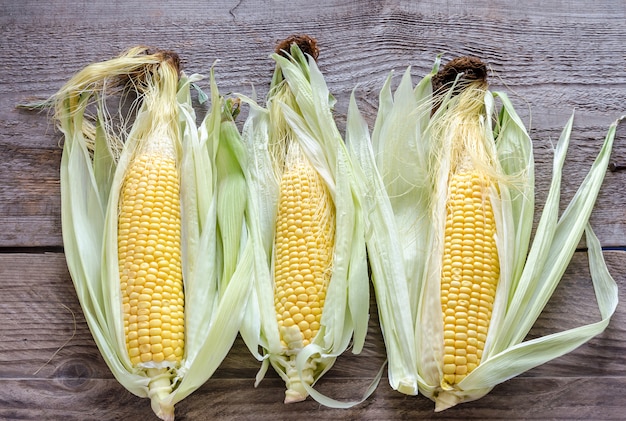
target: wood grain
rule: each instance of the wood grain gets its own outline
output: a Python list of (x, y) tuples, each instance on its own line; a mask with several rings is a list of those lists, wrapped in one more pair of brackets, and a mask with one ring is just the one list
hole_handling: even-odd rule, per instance
[[(538, 195), (541, 199), (549, 182), (551, 148), (572, 111), (576, 109), (576, 122), (570, 154), (572, 162), (590, 162), (597, 150), (586, 145), (599, 145), (610, 123), (624, 113), (623, 101), (626, 96), (626, 73), (624, 63), (624, 27), (616, 24), (624, 12), (618, 1), (587, 13), (583, 3), (569, 4), (562, 16), (557, 6), (546, 11), (537, 5), (520, 11), (511, 1), (497, 13), (484, 13), (490, 2), (484, 2), (471, 14), (464, 2), (448, 2), (446, 8), (427, 2), (422, 6), (396, 1), (361, 8), (354, 2), (323, 2), (319, 8), (301, 4), (293, 18), (283, 24), (279, 8), (275, 3), (268, 8), (234, 2), (230, 8), (203, 4), (195, 14), (188, 12), (201, 5), (186, 0), (175, 10), (157, 4), (140, 13), (137, 5), (124, 3), (116, 10), (88, 3), (74, 7), (58, 0), (42, 7), (31, 4), (10, 7), (3, 19), (4, 42), (0, 45), (8, 82), (3, 83), (0, 105), (0, 158), (5, 164), (0, 170), (0, 178), (8, 182), (0, 186), (0, 216), (2, 223), (16, 228), (12, 232), (0, 234), (0, 247), (60, 246), (58, 195), (41, 195), (39, 190), (57, 188), (60, 137), (44, 114), (35, 115), (14, 109), (15, 104), (33, 97), (45, 97), (54, 93), (72, 73), (91, 62), (113, 57), (132, 44), (147, 44), (179, 50), (188, 72), (206, 73), (214, 62), (221, 91), (250, 94), (253, 85), (261, 99), (266, 93), (273, 65), (267, 57), (278, 40), (296, 30), (317, 36), (322, 50), (320, 65), (337, 100), (337, 121), (343, 131), (349, 94), (355, 86), (357, 98), (368, 122), (373, 125), (379, 88), (390, 70), (399, 73), (410, 64), (417, 79), (429, 71), (436, 54), (444, 52), (444, 60), (459, 54), (479, 54), (493, 69), (493, 89), (508, 92), (531, 131), (536, 147)], [(623, 238), (624, 226), (609, 193), (608, 200), (599, 200), (595, 224), (603, 244), (617, 246)], [(586, 168), (570, 164), (563, 191), (574, 191)], [(625, 183), (621, 172), (607, 179), (606, 191), (613, 191)], [(614, 161), (626, 163), (624, 148), (615, 148)], [(77, 16), (97, 16), (96, 20), (73, 19)], [(113, 26), (119, 15), (127, 17)], [(624, 144), (623, 135), (617, 139), (617, 145)], [(558, 26), (554, 20), (555, 14), (561, 17)], [(613, 223), (606, 228), (598, 221)]]
[[(424, 397), (409, 397), (393, 391), (384, 383), (364, 404), (346, 410), (330, 409), (309, 401), (288, 405), (282, 404), (280, 379), (265, 381), (257, 390), (251, 387), (250, 382), (236, 379), (210, 380), (192, 395), (177, 405), (176, 419), (181, 421), (204, 420), (294, 420), (308, 417), (319, 419), (379, 421), (387, 420), (425, 419), (430, 420), (479, 420), (518, 419), (539, 420), (556, 419), (579, 420), (623, 420), (622, 383), (615, 377), (555, 378), (516, 378), (497, 387), (482, 399), (435, 414), (432, 403)], [(114, 420), (157, 420), (150, 416), (151, 409), (148, 400), (139, 400), (117, 385), (114, 380), (83, 380), (79, 385), (49, 384), (27, 380), (19, 380), (8, 383), (17, 398), (8, 401), (0, 398), (0, 418), (7, 420), (63, 419), (69, 421)], [(336, 392), (367, 387), (367, 382), (344, 379), (336, 382)]]
[[(335, 410), (323, 407), (310, 399), (300, 404), (286, 405), (282, 403), (284, 384), (271, 369), (256, 390), (253, 385), (259, 365), (239, 338), (214, 376), (201, 388), (177, 406), (177, 419), (186, 420), (204, 419), (207, 413), (218, 419), (275, 419), (277, 413), (286, 420), (300, 416), (321, 416), (342, 419), (403, 419), (407, 417), (496, 419), (505, 417), (545, 419), (558, 416), (557, 408), (568, 408), (576, 401), (577, 412), (565, 412), (579, 419), (618, 419), (626, 408), (626, 404), (621, 397), (626, 370), (626, 358), (622, 352), (626, 345), (626, 305), (621, 304), (606, 331), (571, 353), (527, 372), (517, 378), (498, 386), (486, 398), (434, 415), (431, 401), (421, 397), (407, 397), (390, 389), (385, 375), (372, 398), (350, 410)], [(134, 397), (115, 381), (95, 346), (77, 301), (62, 253), (24, 254), (0, 254), (0, 294), (6, 302), (0, 307), (0, 338), (0, 417), (4, 419), (53, 419), (63, 414), (70, 419), (111, 419), (146, 418), (150, 413), (148, 400)], [(574, 257), (553, 297), (529, 334), (529, 339), (600, 320), (588, 272), (587, 253), (577, 252)], [(360, 355), (344, 354), (318, 384), (319, 390), (335, 398), (348, 401), (358, 399), (368, 386), (385, 360), (385, 348), (377, 321), (375, 301), (371, 300), (371, 318), (366, 347)], [(607, 251), (604, 258), (619, 285), (626, 283), (626, 251)], [(619, 300), (626, 303), (626, 293), (622, 289)]]
[[(508, 93), (533, 139), (536, 169), (536, 222), (545, 199), (552, 171), (552, 149), (569, 117), (575, 109), (574, 128), (563, 177), (561, 210), (565, 208), (591, 165), (610, 124), (626, 112), (626, 3), (622, 0), (559, 0), (543, 1), (447, 0), (359, 2), (351, 0), (269, 2), (256, 0), (151, 2), (10, 1), (0, 0), (0, 245), (0, 419), (45, 420), (154, 419), (147, 400), (134, 397), (116, 382), (95, 346), (75, 294), (63, 257), (60, 219), (59, 172), (62, 138), (46, 112), (34, 113), (15, 108), (16, 104), (52, 96), (72, 74), (91, 62), (109, 59), (130, 46), (141, 44), (176, 50), (182, 56), (185, 72), (207, 74), (213, 65), (221, 92), (266, 95), (273, 68), (269, 55), (278, 40), (294, 33), (307, 33), (317, 38), (321, 49), (319, 65), (337, 102), (335, 114), (340, 131), (344, 130), (349, 96), (353, 92), (370, 128), (375, 120), (380, 86), (392, 70), (394, 88), (408, 65), (415, 81), (430, 70), (437, 53), (446, 61), (461, 54), (477, 55), (489, 64), (492, 89)], [(282, 405), (284, 384), (271, 369), (258, 389), (252, 386), (259, 366), (239, 339), (217, 372), (205, 385), (177, 406), (177, 420), (227, 419), (300, 419), (304, 417), (375, 420), (418, 419), (623, 419), (626, 408), (626, 310), (622, 303), (605, 332), (573, 352), (500, 385), (482, 399), (436, 414), (428, 398), (405, 396), (391, 390), (384, 377), (371, 399), (349, 410), (328, 409), (310, 399), (298, 405)], [(557, 291), (529, 334), (529, 338), (599, 320), (588, 272), (583, 240)], [(623, 289), (626, 284), (626, 171), (607, 172), (591, 221), (604, 248), (609, 267), (619, 286), (621, 303), (626, 302)], [(320, 390), (339, 399), (358, 399), (384, 361), (384, 347), (373, 300), (367, 343), (362, 355), (345, 354), (318, 384)], [(611, 162), (626, 167), (626, 123), (618, 128)], [(197, 105), (199, 119), (206, 107)]]

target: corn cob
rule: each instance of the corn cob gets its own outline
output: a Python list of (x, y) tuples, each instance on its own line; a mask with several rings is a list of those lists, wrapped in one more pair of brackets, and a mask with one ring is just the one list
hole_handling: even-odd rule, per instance
[[(334, 204), (320, 175), (304, 154), (291, 127), (287, 123), (281, 108), (285, 103), (296, 111), (298, 107), (290, 85), (284, 81), (276, 85), (274, 93), (268, 102), (269, 113), (274, 122), (270, 140), (270, 153), (275, 157), (274, 164), (279, 183), (279, 194), (274, 245), (274, 298), (279, 337), (285, 353), (291, 361), (287, 370), (287, 389), (285, 393), (285, 403), (297, 402), (305, 399), (308, 394), (302, 383), (313, 384), (316, 360), (309, 361), (301, 379), (295, 368), (295, 359), (299, 351), (312, 342), (319, 329), (328, 285), (331, 275), (335, 231)], [(277, 46), (276, 53), (285, 55), (295, 45), (315, 59), (319, 56), (315, 41), (306, 37), (290, 37)]]
[[(367, 328), (367, 277), (361, 212), (346, 150), (332, 118), (330, 97), (322, 76), (315, 64), (318, 52), (315, 40), (306, 36), (294, 36), (279, 44), (273, 57), (277, 64), (265, 110), (249, 99), (252, 109), (244, 127), (244, 137), (253, 160), (254, 199), (260, 218), (259, 262), (256, 294), (261, 315), (261, 326), (249, 325), (241, 331), (249, 348), (263, 364), (257, 379), (257, 385), (270, 362), (286, 383), (285, 403), (304, 400), (308, 395), (329, 406), (354, 405), (335, 401), (314, 391), (312, 385), (334, 362), (336, 357), (344, 351), (353, 337), (353, 353), (360, 353)], [(255, 351), (259, 346), (263, 348), (264, 355)]]
[[(156, 132), (139, 150), (126, 169), (120, 197), (118, 222), (118, 255), (126, 344), (130, 360), (134, 366), (154, 369), (150, 373), (165, 372), (167, 368), (179, 365), (182, 359), (184, 347), (184, 299), (181, 256), (181, 224), (179, 174), (176, 161), (175, 140), (179, 134)], [(161, 109), (167, 119), (177, 119), (175, 109)], [(174, 84), (166, 88), (171, 92), (176, 92), (177, 76), (164, 78)], [(177, 75), (179, 70), (175, 65), (170, 71)], [(143, 100), (155, 100), (148, 97)]]
[(276, 226), (275, 247), (275, 267), (274, 271), (276, 312), (283, 346), (294, 351), (302, 348), (311, 342), (319, 330), (326, 292), (331, 276), (334, 249), (335, 215), (334, 204), (321, 178), (309, 162), (297, 144), (291, 143), (288, 147), (284, 171), (280, 183), (280, 194)]
[[(532, 180), (528, 172), (532, 167), (531, 155), (507, 155), (514, 151), (523, 151), (529, 144), (520, 144), (519, 132), (507, 133), (509, 121), (498, 127), (499, 143), (494, 142), (490, 121), (492, 104), (486, 81), (486, 66), (478, 59), (463, 57), (450, 61), (433, 79), (434, 101), (431, 134), (441, 159), (433, 172), (448, 183), (435, 184), (433, 220), (442, 233), (433, 236), (440, 251), (440, 261), (435, 256), (431, 261), (432, 286), (436, 283), (435, 274), (439, 273), (439, 292), (442, 344), (436, 347), (439, 360), (435, 362), (441, 372), (438, 382), (427, 367), (433, 367), (430, 357), (425, 356), (420, 365), (425, 383), (421, 385), (427, 395), (435, 400), (437, 411), (481, 396), (497, 383), (485, 370), (499, 357), (498, 352), (506, 352), (498, 341), (503, 331), (517, 331), (517, 327), (504, 328), (505, 319), (515, 312), (509, 301), (517, 292), (514, 288), (524, 284), (524, 274), (538, 269), (523, 263), (532, 222)], [(423, 322), (436, 315), (435, 307), (423, 301)], [(599, 280), (609, 289), (613, 282), (610, 276)], [(544, 303), (539, 302), (531, 311), (537, 317)], [(434, 293), (437, 287), (427, 286), (423, 296)], [(569, 245), (551, 245), (560, 250), (573, 248)], [(579, 223), (576, 229), (580, 236), (585, 225)], [(589, 199), (589, 210), (595, 199), (595, 192)], [(562, 260), (563, 271), (571, 254)], [(536, 355), (535, 365), (546, 356)], [(526, 208), (527, 215), (518, 212)], [(598, 193), (599, 183), (593, 187)], [(555, 276), (550, 282), (559, 282)], [(601, 303), (610, 307), (611, 303)], [(562, 346), (571, 347), (571, 343)]]
[[(389, 357), (390, 384), (402, 393), (413, 394), (408, 382), (417, 376), (419, 391), (434, 401), (436, 412), (484, 396), (497, 384), (570, 351), (604, 330), (617, 306), (617, 288), (605, 265), (601, 249), (588, 221), (607, 167), (618, 121), (611, 125), (601, 149), (588, 174), (565, 211), (559, 218), (560, 177), (572, 127), (570, 118), (555, 149), (552, 185), (531, 244), (534, 205), (534, 166), (530, 138), (506, 94), (489, 92), (486, 82), (486, 66), (479, 60), (466, 57), (453, 60), (441, 69), (437, 60), (432, 71), (413, 90), (409, 68), (393, 96), (388, 78), (381, 93), (379, 110), (370, 146), (364, 124), (353, 99), (348, 121), (351, 149), (359, 161), (370, 193), (366, 197), (369, 232), (368, 247), (379, 253), (370, 253), (381, 322)], [(602, 321), (527, 341), (523, 340), (553, 293), (584, 231), (586, 235), (592, 279)], [(397, 256), (397, 243), (405, 246), (401, 258), (388, 257), (401, 270), (385, 270), (381, 256)], [(404, 291), (408, 291), (411, 313), (401, 304)], [(415, 347), (417, 374), (409, 360)], [(501, 100), (502, 110), (495, 116), (495, 100)], [(384, 332), (403, 332), (404, 342), (396, 337)]]
[[(178, 122), (178, 105), (176, 99), (179, 77), (179, 59), (175, 53), (164, 51), (149, 53), (146, 48), (136, 47), (109, 61), (88, 66), (72, 78), (56, 95), (56, 115), (66, 136), (62, 166), (62, 185), (64, 241), (69, 268), (95, 339), (116, 376), (127, 388), (137, 394), (151, 396), (154, 412), (165, 419), (173, 419), (173, 405), (164, 402), (172, 390), (172, 374), (180, 365), (184, 351), (184, 297), (182, 280), (180, 186), (177, 149), (181, 146)], [(124, 140), (114, 132), (107, 118), (106, 100), (110, 95), (125, 93), (130, 85), (137, 90), (142, 106), (128, 138)], [(101, 265), (106, 295), (93, 297), (89, 292), (99, 280), (96, 270)], [(81, 178), (91, 183), (89, 188), (73, 189), (69, 180)], [(87, 246), (77, 246), (85, 242), (80, 238), (82, 230), (89, 232), (93, 242)], [(94, 97), (98, 114), (93, 117), (86, 113)], [(88, 201), (90, 210), (86, 211), (76, 206), (79, 201)], [(101, 252), (107, 250), (101, 261), (88, 261)], [(101, 218), (84, 218), (97, 209)], [(93, 151), (78, 159), (80, 149)], [(80, 267), (93, 267), (93, 272), (82, 272)], [(145, 380), (138, 382), (131, 372)], [(92, 155), (93, 161), (80, 160)], [(106, 335), (114, 335), (114, 342)]]
[[(88, 66), (72, 78), (55, 96), (56, 116), (65, 135), (61, 174), (63, 238), (68, 267), (87, 321), (101, 353), (118, 381), (131, 392), (141, 397), (150, 397), (152, 409), (162, 419), (173, 420), (175, 404), (199, 387), (216, 369), (236, 337), (251, 276), (252, 252), (242, 255), (243, 264), (218, 280), (218, 259), (225, 254), (239, 256), (239, 243), (233, 244), (216, 235), (216, 214), (207, 211), (215, 200), (216, 189), (228, 197), (228, 183), (223, 182), (235, 168), (228, 165), (228, 153), (220, 155), (225, 163), (217, 176), (206, 138), (200, 139), (190, 98), (189, 85), (200, 77), (189, 78), (180, 71), (178, 55), (165, 51), (149, 52), (143, 47), (135, 47), (114, 59)], [(107, 99), (117, 95), (124, 99), (132, 96), (137, 95), (137, 103), (130, 107), (133, 119), (132, 127), (116, 130), (107, 107)], [(210, 148), (219, 149), (219, 143), (232, 141), (221, 128), (230, 124), (229, 115), (222, 126), (222, 103), (212, 78), (212, 108), (206, 119), (214, 123), (210, 128), (215, 137)], [(217, 242), (227, 248), (217, 253)], [(234, 225), (243, 225), (242, 217)]]
[(181, 233), (179, 179), (174, 156), (166, 150), (141, 155), (129, 166), (122, 190), (118, 228), (118, 252), (126, 342), (131, 362), (135, 366), (158, 364), (165, 362), (180, 363), (184, 347), (184, 300), (181, 258)]
[(459, 382), (479, 364), (483, 352), (492, 312), (499, 275), (499, 265), (497, 249), (494, 236), (495, 232), (495, 220), (488, 195), (488, 182), (470, 171), (463, 170), (451, 176), (448, 186), (447, 214), (445, 226), (444, 250), (442, 264), (441, 299), (444, 322), (443, 387), (449, 387)]
[[(490, 175), (498, 172), (497, 168), (482, 170), (480, 165), (493, 165), (494, 161), (484, 149), (485, 142), (481, 141), (480, 116), (483, 112), (482, 99), (486, 92), (486, 84), (482, 78), (486, 73), (483, 63), (469, 59), (460, 63), (452, 60), (433, 80), (433, 90), (445, 88), (443, 80), (448, 77), (447, 83), (453, 83), (445, 72), (451, 69), (456, 73), (465, 72), (457, 107), (458, 113), (450, 113), (456, 120), (443, 120), (441, 130), (446, 130), (451, 144), (450, 172), (448, 176), (445, 204), (446, 215), (444, 228), (440, 291), (444, 329), (443, 334), (444, 342), (442, 388), (450, 389), (477, 367), (481, 359), (491, 318), (496, 289), (499, 281), (499, 269), (500, 265), (495, 238), (496, 224), (491, 202), (491, 189), (496, 187), (497, 180)], [(466, 82), (471, 76), (478, 76), (478, 81)]]
[[(275, 157), (275, 170), (279, 178), (279, 195), (274, 246), (274, 299), (281, 343), (289, 352), (296, 352), (311, 343), (319, 330), (327, 287), (331, 279), (335, 229), (335, 206), (322, 177), (309, 161), (296, 139), (293, 131), (286, 122), (281, 109), (283, 102), (297, 110), (297, 104), (289, 85), (284, 82), (277, 86), (275, 94), (269, 102), (269, 111), (275, 122), (270, 142), (271, 152)], [(306, 37), (296, 36), (285, 40), (277, 46), (276, 52), (287, 56), (292, 44), (298, 45), (301, 51), (317, 59), (319, 52), (315, 40)], [(286, 401), (299, 400), (306, 392), (301, 391), (292, 396), (288, 392)]]

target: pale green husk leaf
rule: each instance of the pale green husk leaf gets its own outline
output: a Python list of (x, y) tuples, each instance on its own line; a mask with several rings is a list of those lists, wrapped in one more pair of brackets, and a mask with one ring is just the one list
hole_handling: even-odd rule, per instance
[[(366, 242), (379, 313), (379, 317), (387, 352), (389, 381), (392, 388), (406, 394), (417, 395), (417, 353), (414, 339), (413, 316), (408, 312), (416, 306), (419, 284), (409, 282), (409, 278), (424, 270), (426, 251), (423, 249), (430, 225), (427, 213), (428, 199), (432, 186), (426, 182), (428, 170), (424, 157), (428, 155), (426, 142), (422, 142), (420, 136), (429, 119), (421, 117), (417, 110), (426, 106), (430, 93), (430, 78), (439, 66), (436, 61), (433, 72), (414, 89), (411, 82), (410, 68), (405, 72), (394, 96), (391, 91), (391, 73), (386, 80), (380, 94), (380, 106), (371, 142), (366, 123), (358, 110), (353, 94), (348, 115), (346, 140), (358, 166), (361, 181), (364, 212), (366, 216)], [(407, 119), (406, 110), (413, 110), (411, 117)], [(403, 314), (399, 309), (406, 309), (407, 314)]]

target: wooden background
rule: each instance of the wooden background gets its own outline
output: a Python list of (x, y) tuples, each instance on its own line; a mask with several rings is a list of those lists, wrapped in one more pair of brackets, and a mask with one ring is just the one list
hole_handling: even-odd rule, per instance
[[(66, 268), (61, 238), (59, 176), (61, 138), (46, 116), (14, 109), (18, 101), (52, 95), (73, 73), (91, 62), (112, 58), (131, 45), (144, 44), (178, 51), (188, 72), (206, 73), (217, 58), (216, 75), (221, 91), (266, 94), (273, 67), (268, 57), (277, 41), (293, 33), (307, 33), (317, 38), (321, 49), (319, 63), (337, 100), (337, 122), (343, 132), (349, 94), (356, 84), (358, 101), (371, 126), (375, 116), (378, 91), (390, 69), (399, 73), (410, 64), (416, 79), (428, 72), (436, 54), (443, 53), (444, 61), (461, 54), (477, 55), (490, 64), (492, 88), (507, 91), (530, 130), (536, 152), (537, 204), (542, 205), (551, 173), (551, 149), (569, 115), (576, 109), (576, 121), (564, 177), (563, 200), (569, 199), (584, 176), (611, 122), (626, 112), (626, 2), (622, 0), (513, 0), (331, 1), (196, 1), (158, 2), (50, 0), (0, 0), (0, 419), (56, 420), (154, 420), (148, 401), (131, 395), (115, 381), (100, 356), (88, 330)], [(607, 331), (577, 350), (496, 387), (484, 398), (435, 415), (432, 402), (423, 397), (407, 397), (391, 390), (385, 378), (367, 402), (348, 410), (326, 409), (312, 400), (292, 405), (282, 404), (284, 384), (271, 370), (258, 389), (252, 386), (258, 365), (239, 340), (212, 379), (176, 407), (178, 420), (233, 419), (304, 419), (316, 417), (339, 419), (626, 419), (626, 189), (626, 171), (608, 172), (591, 220), (603, 245), (610, 270), (620, 286), (621, 303)], [(529, 335), (536, 336), (599, 320), (587, 269), (587, 256), (582, 242), (555, 295)], [(319, 383), (319, 389), (339, 399), (353, 400), (361, 395), (384, 360), (384, 349), (373, 303), (367, 347), (360, 356), (344, 355)], [(621, 125), (611, 162), (626, 167), (626, 129)]]

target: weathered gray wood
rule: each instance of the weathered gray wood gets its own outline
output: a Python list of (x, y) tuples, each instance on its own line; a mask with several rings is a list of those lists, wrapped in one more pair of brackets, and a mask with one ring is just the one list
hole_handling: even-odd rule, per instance
[[(217, 58), (216, 72), (221, 91), (250, 93), (253, 85), (261, 97), (265, 96), (273, 65), (267, 57), (278, 39), (294, 32), (307, 32), (317, 37), (322, 49), (320, 65), (337, 100), (337, 121), (343, 127), (350, 91), (356, 86), (356, 95), (368, 121), (373, 125), (378, 91), (389, 71), (400, 73), (410, 64), (417, 79), (429, 71), (436, 54), (444, 52), (444, 60), (459, 54), (479, 55), (493, 68), (493, 89), (508, 91), (530, 129), (536, 146), (538, 197), (544, 197), (551, 166), (550, 146), (575, 108), (577, 112), (571, 151), (571, 162), (590, 162), (597, 150), (584, 145), (598, 145), (611, 122), (626, 111), (622, 103), (626, 90), (626, 72), (620, 60), (625, 50), (626, 31), (622, 24), (626, 8), (620, 0), (600, 4), (590, 1), (546, 6), (537, 1), (522, 7), (513, 2), (495, 3), (484, 1), (471, 7), (460, 1), (446, 3), (395, 1), (362, 5), (353, 2), (291, 3), (289, 14), (280, 3), (232, 2), (228, 4), (185, 1), (174, 7), (126, 2), (114, 8), (89, 2), (72, 5), (66, 2), (5, 2), (0, 50), (4, 66), (0, 92), (0, 180), (0, 223), (14, 228), (0, 235), (0, 247), (60, 246), (58, 195), (40, 195), (40, 190), (57, 190), (60, 136), (45, 117), (13, 109), (15, 104), (33, 97), (45, 97), (54, 93), (72, 73), (93, 61), (108, 59), (135, 43), (175, 49), (181, 54), (187, 71), (206, 73)], [(625, 183), (622, 173), (607, 176), (606, 193), (600, 201), (593, 222), (604, 245), (622, 246), (625, 229), (619, 213), (619, 197), (611, 194)], [(584, 175), (584, 166), (570, 165), (563, 187), (566, 195)], [(624, 148), (615, 148), (614, 162), (626, 163)], [(625, 143), (621, 135), (616, 145)]]
[[(394, 70), (394, 87), (409, 64), (415, 81), (429, 71), (436, 55), (442, 53), (444, 61), (461, 54), (478, 55), (490, 65), (492, 89), (507, 92), (532, 135), (536, 163), (537, 217), (547, 193), (552, 169), (552, 147), (573, 110), (577, 113), (563, 177), (562, 210), (572, 197), (598, 151), (610, 123), (626, 112), (626, 26), (626, 4), (623, 0), (541, 1), (449, 0), (362, 2), (335, 0), (278, 2), (252, 1), (103, 2), (0, 0), (0, 264), (0, 419), (154, 419), (147, 400), (134, 397), (115, 381), (95, 346), (75, 294), (62, 253), (42, 253), (61, 250), (59, 175), (62, 138), (46, 114), (15, 109), (17, 103), (50, 96), (75, 72), (91, 62), (107, 59), (136, 44), (174, 49), (181, 55), (186, 72), (207, 74), (213, 63), (221, 92), (266, 95), (274, 64), (267, 58), (277, 41), (295, 32), (317, 36), (321, 50), (319, 64), (336, 99), (336, 121), (343, 132), (349, 96), (355, 87), (356, 100), (371, 127), (375, 119), (379, 89), (390, 71)], [(603, 246), (622, 249), (605, 253), (611, 271), (621, 289), (619, 308), (606, 331), (575, 351), (496, 387), (487, 397), (435, 415), (432, 403), (424, 397), (407, 397), (391, 390), (384, 377), (372, 398), (350, 410), (326, 409), (312, 400), (293, 405), (282, 405), (284, 384), (271, 369), (257, 390), (252, 386), (259, 366), (239, 339), (220, 368), (204, 386), (177, 406), (177, 419), (292, 419), (309, 417), (341, 419), (623, 419), (626, 408), (623, 392), (626, 388), (626, 295), (626, 254), (625, 171), (608, 172), (591, 219)], [(532, 338), (599, 319), (583, 251), (577, 253), (556, 293), (528, 336)], [(384, 361), (384, 346), (373, 303), (368, 342), (361, 356), (343, 355), (320, 382), (319, 389), (339, 399), (356, 400)], [(626, 167), (626, 127), (619, 128), (611, 161)]]
[[(439, 413), (433, 413), (433, 403), (423, 397), (407, 397), (391, 390), (387, 385), (383, 385), (372, 395), (371, 399), (356, 407), (346, 410), (328, 409), (310, 401), (285, 407), (276, 396), (238, 386), (236, 382), (228, 381), (215, 387), (208, 383), (198, 391), (199, 396), (197, 401), (182, 402), (179, 412), (183, 420), (196, 420), (211, 416), (220, 419), (295, 419), (306, 417), (317, 417), (323, 419), (362, 420), (447, 419), (570, 419), (591, 420), (623, 419), (623, 409), (620, 405), (619, 383), (612, 377), (600, 386), (598, 378), (571, 379), (554, 377), (549, 379), (516, 378), (498, 387), (482, 399)], [(342, 378), (332, 390), (347, 400), (352, 398), (355, 387), (366, 388), (367, 381), (352, 381)], [(261, 385), (270, 388), (281, 387), (280, 380)], [(572, 405), (577, 407), (575, 412), (571, 410)]]
[[(95, 418), (101, 416), (105, 419), (140, 418), (150, 417), (149, 401), (134, 397), (115, 382), (92, 340), (73, 289), (62, 253), (39, 254), (0, 254), (0, 295), (5, 299), (0, 311), (0, 408), (0, 417), (26, 419), (55, 418), (63, 414), (71, 419)], [(518, 418), (619, 419), (626, 407), (626, 403), (621, 396), (626, 376), (626, 305), (626, 293), (622, 289), (620, 306), (606, 331), (571, 353), (527, 372), (515, 379), (498, 386), (484, 399), (454, 408), (437, 417), (466, 419), (471, 418)], [(258, 388), (254, 389), (254, 378), (259, 366), (239, 338), (219, 369), (205, 385), (177, 406), (179, 419), (195, 420), (207, 417), (250, 419), (290, 419), (299, 414), (305, 417), (321, 416), (343, 419), (398, 419), (435, 416), (431, 402), (423, 397), (407, 397), (391, 390), (385, 376), (376, 392), (367, 402), (348, 410), (336, 410), (325, 408), (311, 400), (295, 405), (282, 405), (284, 384), (271, 369)], [(596, 321), (599, 317), (588, 272), (586, 253), (578, 252), (575, 256), (553, 297), (529, 334), (530, 338)], [(365, 390), (385, 359), (384, 345), (377, 321), (375, 304), (372, 299), (372, 316), (365, 349), (360, 355), (344, 354), (319, 383), (319, 390), (341, 400), (355, 400)], [(605, 252), (608, 267), (620, 286), (626, 282), (626, 253), (622, 251)]]
[[(563, 378), (526, 378), (519, 377), (499, 386), (482, 399), (438, 413), (433, 413), (433, 404), (423, 396), (409, 397), (393, 391), (384, 383), (365, 403), (347, 410), (325, 408), (312, 401), (283, 405), (280, 379), (265, 380), (256, 390), (248, 382), (238, 379), (212, 379), (176, 407), (176, 419), (182, 421), (213, 420), (294, 420), (303, 418), (370, 421), (415, 419), (486, 420), (516, 419), (623, 420), (623, 381), (613, 377)], [(76, 379), (78, 380), (48, 384), (31, 380), (14, 380), (2, 384), (14, 392), (10, 401), (0, 393), (0, 418), (7, 420), (63, 419), (71, 421), (98, 420), (158, 420), (152, 414), (148, 400), (139, 400), (111, 380)], [(367, 381), (348, 379), (341, 379), (336, 382), (332, 391), (351, 399), (356, 388), (365, 389)]]

